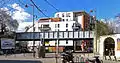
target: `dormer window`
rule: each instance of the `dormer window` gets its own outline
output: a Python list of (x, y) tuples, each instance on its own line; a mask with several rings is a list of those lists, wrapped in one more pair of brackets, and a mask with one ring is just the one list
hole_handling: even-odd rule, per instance
[(66, 17), (71, 17), (69, 12), (68, 14), (67, 12)]
[(64, 13), (63, 12), (62, 17), (64, 17)]
[(57, 17), (59, 17), (59, 14), (57, 14)]
[(68, 27), (68, 23), (67, 22), (66, 27)]

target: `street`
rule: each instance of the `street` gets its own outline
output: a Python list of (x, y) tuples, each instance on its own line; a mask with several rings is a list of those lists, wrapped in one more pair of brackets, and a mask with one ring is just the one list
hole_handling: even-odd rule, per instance
[(0, 63), (42, 63), (42, 62), (34, 60), (0, 60)]
[[(6, 56), (2, 55), (4, 56), (0, 56), (0, 63), (9, 63), (7, 62), (12, 63), (56, 63), (55, 54), (53, 53), (48, 53), (46, 54), (46, 58), (34, 58), (33, 59), (32, 54), (28, 53), (29, 54), (19, 54)], [(116, 63), (120, 63), (120, 62), (116, 61), (118, 62), (115, 61), (105, 60), (103, 60), (103, 63)], [(60, 63), (61, 63), (61, 58), (58, 58), (57, 62)], [(78, 54), (74, 53), (74, 57), (75, 56), (77, 55), (78, 56), (81, 54), (77, 53)], [(89, 55), (92, 56), (92, 54)], [(74, 60), (76, 60), (75, 57)], [(87, 56), (87, 55), (86, 54), (86, 56)]]

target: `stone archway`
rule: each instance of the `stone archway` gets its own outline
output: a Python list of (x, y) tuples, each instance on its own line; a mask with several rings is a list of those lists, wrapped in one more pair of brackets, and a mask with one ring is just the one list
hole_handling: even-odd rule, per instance
[(106, 56), (111, 55), (115, 55), (115, 42), (113, 38), (109, 37), (105, 39), (104, 42), (104, 55), (108, 55)]

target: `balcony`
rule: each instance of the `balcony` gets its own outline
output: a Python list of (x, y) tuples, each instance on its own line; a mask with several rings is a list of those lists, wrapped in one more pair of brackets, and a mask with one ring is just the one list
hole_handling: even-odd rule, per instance
[(48, 31), (52, 29), (49, 27), (40, 27), (38, 28), (42, 31)]
[(80, 30), (81, 29), (81, 25), (80, 24), (76, 22), (77, 23), (74, 23), (72, 27), (74, 31), (75, 30)]

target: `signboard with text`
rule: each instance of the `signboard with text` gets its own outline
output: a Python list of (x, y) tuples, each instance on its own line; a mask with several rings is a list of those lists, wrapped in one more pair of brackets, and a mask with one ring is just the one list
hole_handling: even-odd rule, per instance
[(14, 49), (15, 47), (15, 43), (14, 39), (1, 38), (1, 49)]

